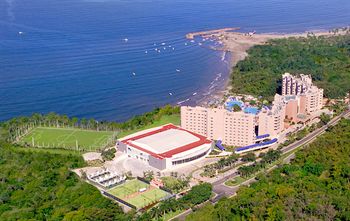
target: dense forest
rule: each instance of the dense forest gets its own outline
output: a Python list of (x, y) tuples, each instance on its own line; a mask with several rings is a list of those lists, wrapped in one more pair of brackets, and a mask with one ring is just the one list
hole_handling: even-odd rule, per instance
[(187, 220), (198, 220), (202, 221), (207, 220), (350, 220), (350, 120), (344, 118), (339, 124), (331, 129), (308, 146), (304, 150), (297, 152), (295, 159), (290, 165), (284, 165), (268, 174), (257, 177), (259, 181), (251, 185), (251, 187), (242, 187), (234, 198), (221, 200), (214, 206), (208, 205), (187, 217)]
[(84, 166), (84, 162), (81, 156), (66, 154), (55, 154), (43, 152), (33, 152), (1, 143), (0, 148), (0, 220), (130, 220), (130, 217), (122, 212), (121, 208), (111, 200), (104, 198), (96, 188), (80, 180), (77, 175), (70, 171), (70, 169)]
[(331, 98), (336, 98), (344, 96), (350, 90), (350, 34), (341, 36), (323, 37), (316, 37), (311, 35), (306, 38), (294, 38), (271, 40), (267, 45), (255, 46), (248, 51), (249, 56), (244, 60), (240, 61), (233, 69), (232, 78), (232, 92), (236, 93), (249, 94), (257, 96), (262, 96), (271, 99), (274, 94), (280, 90), (281, 85), (281, 75), (286, 72), (294, 74), (302, 73), (305, 74), (311, 74), (314, 81), (318, 86), (324, 89), (325, 96)]

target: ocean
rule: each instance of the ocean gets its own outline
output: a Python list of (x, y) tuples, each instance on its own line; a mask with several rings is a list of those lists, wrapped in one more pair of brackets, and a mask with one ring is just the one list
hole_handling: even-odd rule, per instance
[(199, 40), (192, 42), (185, 39), (185, 34), (190, 32), (230, 27), (240, 27), (241, 31), (274, 32), (298, 32), (348, 26), (350, 21), (350, 0), (211, 0), (29, 0), (0, 0), (0, 121), (9, 119), (16, 116), (29, 115), (35, 112), (46, 113), (51, 111), (72, 116), (118, 121), (123, 121), (135, 115), (140, 114), (166, 104), (191, 104), (223, 88), (231, 68), (229, 62), (231, 55), (212, 50), (208, 46), (215, 46), (215, 42), (199, 44)]

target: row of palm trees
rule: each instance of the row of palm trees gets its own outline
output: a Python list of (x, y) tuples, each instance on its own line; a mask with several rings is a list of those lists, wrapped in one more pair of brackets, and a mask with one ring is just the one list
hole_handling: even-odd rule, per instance
[(209, 176), (214, 176), (216, 171), (218, 171), (232, 166), (238, 161), (239, 157), (237, 154), (232, 153), (230, 156), (222, 158), (218, 161), (215, 163), (207, 165), (204, 168), (204, 172)]
[(242, 166), (238, 168), (238, 170), (239, 174), (243, 177), (248, 177), (256, 173), (267, 166), (269, 164), (273, 163), (273, 162), (278, 160), (281, 156), (281, 151), (279, 150), (269, 150), (266, 154), (262, 154), (258, 157), (261, 157), (261, 160), (259, 162), (255, 162), (251, 165), (247, 166)]
[(130, 130), (150, 124), (159, 119), (164, 115), (169, 115), (179, 113), (179, 107), (174, 107), (167, 105), (161, 108), (157, 108), (150, 112), (140, 115), (136, 116), (125, 122), (120, 123), (113, 121), (98, 121), (92, 118), (89, 119), (85, 118), (69, 117), (66, 115), (60, 115), (53, 112), (44, 115), (42, 114), (36, 113), (30, 116), (17, 117), (0, 124), (3, 130), (2, 135), (7, 141), (12, 142), (16, 142), (24, 135), (33, 128), (38, 127), (48, 127), (77, 128), (89, 130), (106, 131), (113, 131)]

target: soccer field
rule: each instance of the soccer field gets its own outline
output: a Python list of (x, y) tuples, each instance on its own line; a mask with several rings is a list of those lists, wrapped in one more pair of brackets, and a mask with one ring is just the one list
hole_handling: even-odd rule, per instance
[[(144, 207), (152, 203), (157, 202), (168, 195), (170, 194), (168, 193), (155, 187), (153, 187), (148, 184), (136, 179), (129, 181), (110, 190), (107, 192), (133, 205), (137, 208), (139, 209)], [(146, 188), (146, 191), (142, 192), (138, 191), (143, 188)]]
[(29, 133), (20, 140), (20, 143), (25, 144), (32, 146), (39, 147), (59, 148), (72, 149), (77, 149), (77, 145), (79, 150), (90, 151), (96, 150), (104, 148), (107, 144), (113, 140), (114, 132), (106, 131), (94, 131), (69, 128), (58, 128), (40, 127), (35, 128)]

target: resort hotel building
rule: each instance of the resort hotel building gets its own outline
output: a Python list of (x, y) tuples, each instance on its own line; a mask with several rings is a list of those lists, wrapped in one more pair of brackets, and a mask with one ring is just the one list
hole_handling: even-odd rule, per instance
[(172, 124), (168, 124), (163, 126), (147, 130), (128, 136), (117, 142), (117, 149), (131, 158), (137, 159), (144, 162), (157, 169), (161, 170), (170, 169), (174, 167), (200, 159), (208, 155), (213, 148), (213, 143), (204, 136), (179, 127)]
[[(303, 121), (309, 116), (322, 108), (323, 90), (313, 85), (311, 77), (307, 75), (300, 75), (300, 79), (287, 73), (283, 75), (282, 95), (276, 94), (271, 106), (263, 106), (259, 109), (250, 105), (248, 102), (243, 102), (238, 99), (232, 97), (227, 100), (224, 105), (216, 108), (181, 106), (181, 127), (207, 137), (212, 140), (220, 140), (223, 144), (241, 147), (237, 149), (243, 151), (255, 149), (259, 149), (270, 146), (277, 142), (278, 136), (284, 129), (285, 119), (295, 122)], [(232, 108), (237, 105), (239, 108)]]
[(310, 75), (306, 75), (300, 74), (300, 77), (293, 76), (288, 73), (284, 73), (282, 77), (282, 94), (287, 104), (286, 114), (286, 118), (294, 122), (302, 121), (306, 118), (305, 116), (311, 115), (318, 111), (322, 109), (323, 105), (323, 89), (320, 89), (312, 83), (312, 79)]

